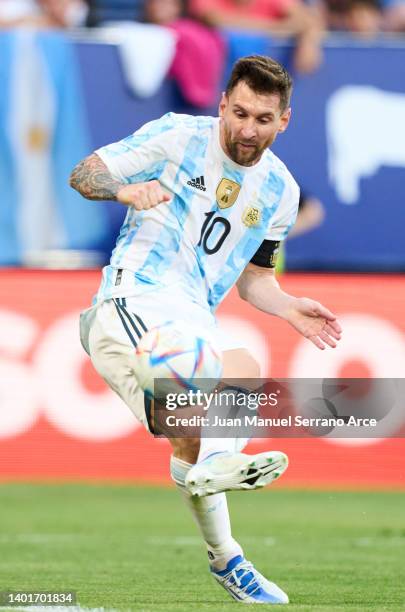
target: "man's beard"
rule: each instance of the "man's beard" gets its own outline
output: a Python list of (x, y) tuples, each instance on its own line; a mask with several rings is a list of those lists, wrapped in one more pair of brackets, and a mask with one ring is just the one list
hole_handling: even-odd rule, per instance
[[(250, 142), (245, 142), (241, 140), (232, 141), (231, 135), (225, 127), (225, 144), (229, 155), (232, 160), (240, 165), (250, 166), (260, 159), (262, 153), (267, 147), (267, 145), (262, 148), (258, 147), (256, 143)], [(243, 150), (238, 144), (244, 144), (251, 145), (250, 149)]]

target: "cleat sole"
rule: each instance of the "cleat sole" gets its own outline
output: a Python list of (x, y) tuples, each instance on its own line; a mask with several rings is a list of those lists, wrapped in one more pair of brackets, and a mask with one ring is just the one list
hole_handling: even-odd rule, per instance
[(215, 468), (211, 470), (211, 463), (206, 463), (197, 464), (192, 468), (195, 472), (192, 476), (192, 480), (186, 480), (186, 487), (193, 497), (201, 497), (218, 493), (224, 491), (241, 490), (245, 491), (250, 490), (261, 489), (279, 478), (288, 467), (288, 460), (287, 456), (277, 450), (272, 452), (262, 453), (247, 461), (245, 465), (232, 467), (232, 463), (228, 463), (214, 462)]

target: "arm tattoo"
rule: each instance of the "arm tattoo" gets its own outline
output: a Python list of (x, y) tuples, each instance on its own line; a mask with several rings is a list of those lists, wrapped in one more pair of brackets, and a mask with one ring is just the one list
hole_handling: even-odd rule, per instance
[(117, 193), (123, 185), (114, 179), (106, 166), (99, 156), (93, 153), (78, 164), (74, 169), (70, 177), (70, 185), (84, 197), (91, 200), (116, 200)]

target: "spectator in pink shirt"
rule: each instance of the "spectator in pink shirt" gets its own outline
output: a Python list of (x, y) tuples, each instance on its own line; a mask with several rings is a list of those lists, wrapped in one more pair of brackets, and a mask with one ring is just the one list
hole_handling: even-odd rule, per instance
[(316, 8), (307, 6), (300, 0), (190, 0), (190, 12), (211, 26), (254, 30), (275, 35), (285, 34), (296, 37), (295, 68), (301, 72), (310, 72), (319, 67), (322, 57), (320, 43), (322, 36), (323, 22), (319, 13)]
[(185, 15), (184, 4), (181, 0), (147, 0), (145, 6), (145, 18), (147, 22), (170, 28), (175, 31), (178, 37), (175, 57), (170, 72), (171, 76), (176, 80), (185, 99), (195, 106), (203, 108), (213, 105), (218, 97), (225, 61), (225, 45), (220, 35), (211, 28)]

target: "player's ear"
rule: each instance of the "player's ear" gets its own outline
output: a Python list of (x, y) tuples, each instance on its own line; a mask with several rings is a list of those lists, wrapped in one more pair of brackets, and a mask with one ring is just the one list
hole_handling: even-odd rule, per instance
[(291, 117), (291, 108), (287, 108), (282, 114), (280, 119), (280, 123), (278, 131), (280, 133), (284, 132), (287, 128)]
[(220, 99), (219, 108), (219, 117), (223, 118), (225, 110), (228, 104), (228, 97), (226, 93), (227, 92), (222, 92), (221, 101)]

